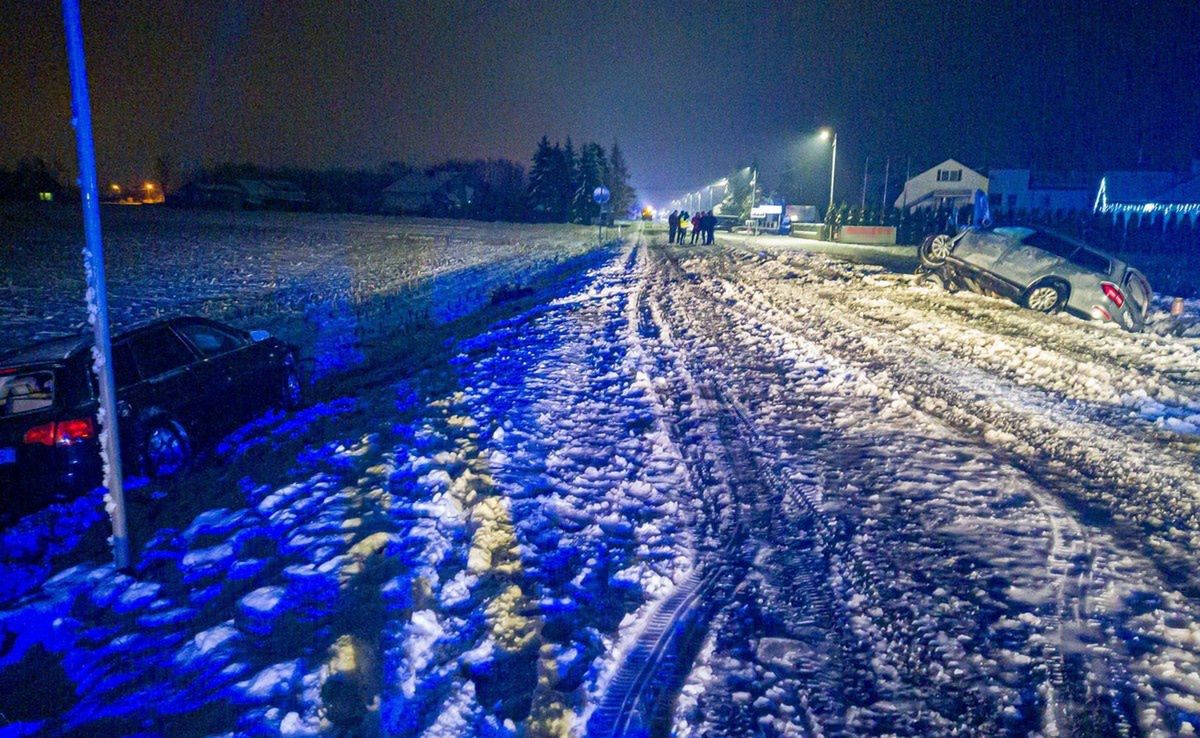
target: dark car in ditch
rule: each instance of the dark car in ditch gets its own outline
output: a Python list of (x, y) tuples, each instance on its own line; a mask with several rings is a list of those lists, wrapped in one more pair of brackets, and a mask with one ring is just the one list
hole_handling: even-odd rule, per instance
[[(188, 461), (194, 449), (273, 406), (294, 407), (300, 403), (302, 388), (296, 347), (259, 331), (249, 332), (203, 318), (188, 316), (160, 320), (117, 334), (111, 341), (122, 450), (122, 465), (131, 471), (153, 477), (171, 475)], [(102, 470), (96, 421), (99, 396), (91, 367), (91, 339), (82, 337), (53, 339), (0, 355), (0, 507), (7, 511), (25, 509), (90, 489), (102, 483)]]

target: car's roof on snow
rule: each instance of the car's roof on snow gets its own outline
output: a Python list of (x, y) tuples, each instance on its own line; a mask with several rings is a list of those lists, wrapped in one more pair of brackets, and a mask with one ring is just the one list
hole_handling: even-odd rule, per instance
[[(74, 336), (66, 336), (47, 339), (21, 348), (0, 352), (0, 365), (14, 366), (45, 363), (53, 363), (63, 361), (79, 351), (91, 345), (93, 340), (90, 334)], [(197, 320), (208, 322), (197, 316), (183, 315), (151, 320), (128, 327), (112, 337), (115, 340), (145, 329), (161, 325)]]
[(88, 345), (89, 339), (84, 336), (65, 336), (41, 341), (18, 349), (6, 351), (0, 355), (0, 364), (15, 365), (61, 362)]

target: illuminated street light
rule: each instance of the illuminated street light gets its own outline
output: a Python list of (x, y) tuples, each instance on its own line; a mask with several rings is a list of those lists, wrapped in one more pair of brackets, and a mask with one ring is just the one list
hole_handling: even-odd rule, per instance
[(834, 200), (834, 188), (836, 169), (837, 133), (829, 128), (823, 128), (820, 132), (820, 140), (826, 141), (832, 138), (831, 176), (830, 181), (829, 211), (832, 211)]

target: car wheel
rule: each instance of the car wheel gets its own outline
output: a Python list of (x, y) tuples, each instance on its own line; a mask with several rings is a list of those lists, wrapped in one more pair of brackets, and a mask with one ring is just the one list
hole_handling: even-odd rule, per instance
[(187, 433), (178, 422), (167, 419), (159, 419), (150, 425), (146, 431), (142, 446), (142, 465), (144, 473), (151, 477), (156, 478), (171, 476), (184, 467), (191, 456), (191, 444)]
[(294, 356), (288, 355), (284, 362), (283, 373), (280, 390), (280, 406), (286, 409), (292, 410), (299, 408), (303, 401), (303, 385), (298, 366)]
[(1029, 309), (1048, 314), (1053, 314), (1061, 311), (1066, 302), (1068, 291), (1067, 287), (1059, 281), (1047, 281), (1035, 285), (1028, 289), (1022, 299), (1023, 306)]
[(918, 251), (921, 264), (928, 268), (935, 268), (944, 264), (952, 249), (952, 241), (950, 236), (943, 234), (928, 236), (922, 243)]

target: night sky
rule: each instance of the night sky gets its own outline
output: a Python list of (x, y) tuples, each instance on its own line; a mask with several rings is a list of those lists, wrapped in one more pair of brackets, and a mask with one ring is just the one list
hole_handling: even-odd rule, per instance
[[(82, 3), (101, 179), (152, 178), (156, 156), (167, 155), (181, 168), (214, 161), (250, 161), (264, 165), (373, 167), (391, 159), (426, 165), (449, 157), (508, 157), (527, 164), (539, 136), (621, 143), (645, 200), (660, 204), (683, 188), (703, 186), (757, 157), (766, 186), (785, 168), (795, 169), (812, 201), (821, 203), (828, 180), (828, 152), (810, 139), (822, 124), (839, 131), (839, 196), (857, 199), (864, 155), (920, 170), (952, 155), (970, 165), (1089, 170), (1136, 166), (1184, 168), (1200, 153), (1200, 3), (1195, 0), (1035, 2), (816, 1), (812, 2), (480, 2), (412, 0), (367, 3), (156, 0)], [(75, 166), (59, 3), (13, 0), (0, 15), (0, 164), (10, 166), (22, 155), (39, 155)]]

